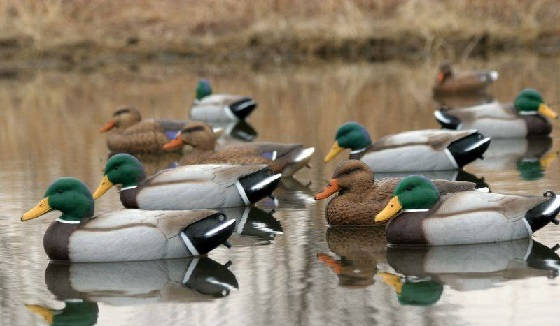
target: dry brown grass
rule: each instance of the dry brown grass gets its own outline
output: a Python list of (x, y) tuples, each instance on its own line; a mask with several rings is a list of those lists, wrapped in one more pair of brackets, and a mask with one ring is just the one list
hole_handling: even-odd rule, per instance
[[(382, 41), (411, 50), (425, 52), (443, 51), (450, 55), (467, 52), (478, 42), (486, 42), (488, 47), (519, 46), (532, 45), (542, 37), (560, 34), (560, 2), (553, 0), (370, 0), (272, 0), (250, 1), (228, 0), (185, 1), (109, 0), (0, 0), (0, 39), (14, 38), (26, 40), (24, 48), (43, 53), (62, 48), (77, 47), (113, 52), (121, 51), (153, 54), (162, 51), (194, 55), (206, 55), (224, 57), (247, 57), (247, 51), (283, 54), (292, 52), (306, 56), (332, 54), (346, 56), (377, 56), (371, 48), (379, 45), (374, 41)], [(354, 45), (358, 45), (356, 51), (347, 50)]]

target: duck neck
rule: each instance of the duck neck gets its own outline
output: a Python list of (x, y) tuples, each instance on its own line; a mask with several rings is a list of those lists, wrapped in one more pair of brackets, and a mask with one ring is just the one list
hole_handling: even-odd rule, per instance
[(349, 159), (354, 160), (360, 160), (361, 158), (367, 151), (371, 146), (372, 145), (368, 145), (368, 146), (361, 148), (353, 150), (349, 153)]

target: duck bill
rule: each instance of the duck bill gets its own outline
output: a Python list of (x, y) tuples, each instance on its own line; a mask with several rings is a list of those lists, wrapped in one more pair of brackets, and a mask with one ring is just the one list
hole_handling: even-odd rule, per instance
[(399, 201), (398, 196), (394, 196), (388, 203), (382, 211), (378, 213), (375, 217), (375, 222), (377, 223), (381, 223), (386, 221), (390, 219), (395, 216), (401, 211), (402, 207)]
[(540, 114), (548, 118), (552, 119), (556, 119), (558, 118), (558, 114), (553, 110), (548, 107), (545, 103), (541, 103), (539, 106), (538, 111)]
[(53, 312), (49, 309), (45, 307), (38, 305), (26, 304), (25, 307), (30, 311), (40, 316), (46, 321), (47, 321), (49, 325), (52, 325), (53, 319)]
[(335, 141), (331, 148), (329, 152), (324, 159), (325, 164), (327, 162), (328, 162), (338, 155), (344, 148), (340, 147), (338, 141)]
[(107, 175), (105, 175), (93, 195), (93, 199), (97, 199), (106, 193), (113, 185), (113, 183), (109, 180)]
[(402, 292), (402, 283), (401, 278), (397, 275), (391, 273), (383, 272), (379, 272), (378, 274), (383, 281), (385, 283), (391, 287), (399, 294)]
[(115, 127), (116, 123), (116, 121), (112, 119), (111, 118), (101, 129), (100, 127), (100, 132), (102, 132), (103, 133), (108, 131)]
[(557, 153), (553, 152), (549, 152), (551, 153), (548, 153), (539, 160), (540, 165), (543, 170), (546, 170), (550, 164), (554, 161), (557, 155)]
[(337, 274), (341, 274), (341, 270), (342, 268), (341, 264), (328, 255), (323, 253), (319, 253), (318, 252), (317, 257), (319, 261), (324, 263), (328, 266)]
[(21, 217), (21, 221), (25, 221), (36, 218), (49, 212), (52, 210), (48, 202), (48, 196), (47, 198), (43, 198), (37, 205), (28, 211)]
[(437, 76), (437, 79), (438, 83), (442, 84), (441, 83), (443, 82), (444, 78), (444, 74), (441, 72), (439, 72)]
[(331, 180), (327, 186), (322, 190), (322, 192), (316, 194), (314, 198), (316, 199), (314, 200), (321, 200), (327, 198), (333, 194), (338, 192), (340, 189), (340, 187), (337, 179), (331, 179)]
[(179, 134), (176, 138), (163, 145), (163, 149), (166, 150), (174, 150), (179, 149), (183, 146), (183, 142)]

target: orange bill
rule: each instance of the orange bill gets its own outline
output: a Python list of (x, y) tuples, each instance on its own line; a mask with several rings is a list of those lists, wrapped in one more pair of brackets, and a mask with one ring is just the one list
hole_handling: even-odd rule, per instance
[(437, 76), (437, 81), (440, 83), (442, 83), (444, 78), (444, 74), (441, 72), (439, 72)]
[(331, 179), (331, 180), (328, 185), (324, 188), (322, 192), (316, 194), (315, 196), (315, 200), (321, 200), (327, 198), (340, 190), (340, 186), (338, 184), (338, 180), (336, 179)]
[(183, 142), (181, 138), (181, 137), (180, 133), (176, 138), (163, 145), (163, 149), (168, 150), (174, 150), (179, 149), (183, 146)]
[(111, 119), (101, 128), (100, 127), (100, 132), (106, 132), (113, 128), (116, 124), (115, 120)]

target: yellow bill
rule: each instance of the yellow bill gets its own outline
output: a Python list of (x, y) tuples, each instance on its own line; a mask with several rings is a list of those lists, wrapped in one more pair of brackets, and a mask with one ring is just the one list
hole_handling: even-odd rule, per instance
[(551, 119), (555, 119), (558, 118), (558, 114), (553, 110), (548, 107), (545, 103), (541, 103), (539, 106), (538, 112), (542, 115)]
[(555, 152), (549, 152), (540, 159), (540, 165), (542, 169), (546, 170), (550, 164), (554, 161), (557, 155), (557, 153)]
[(21, 217), (21, 221), (25, 221), (36, 218), (49, 212), (52, 210), (48, 202), (48, 198), (43, 198), (37, 205), (28, 211)]
[(340, 152), (344, 150), (344, 148), (340, 147), (338, 143), (338, 141), (335, 141), (331, 148), (329, 152), (324, 159), (325, 164), (327, 162), (328, 162), (338, 155)]
[(379, 272), (378, 274), (385, 283), (390, 286), (399, 294), (401, 294), (402, 290), (402, 283), (401, 278), (397, 275), (390, 273), (383, 272)]
[(94, 199), (97, 199), (107, 192), (113, 185), (113, 183), (109, 180), (107, 175), (105, 175), (102, 180), (100, 184), (94, 193), (93, 196)]
[(49, 309), (45, 307), (38, 305), (26, 304), (25, 307), (30, 311), (40, 316), (51, 325), (52, 325), (53, 319), (53, 312)]
[(398, 196), (394, 196), (388, 203), (382, 211), (378, 213), (375, 217), (375, 222), (377, 223), (384, 222), (390, 219), (395, 216), (401, 211), (402, 207), (399, 201)]

